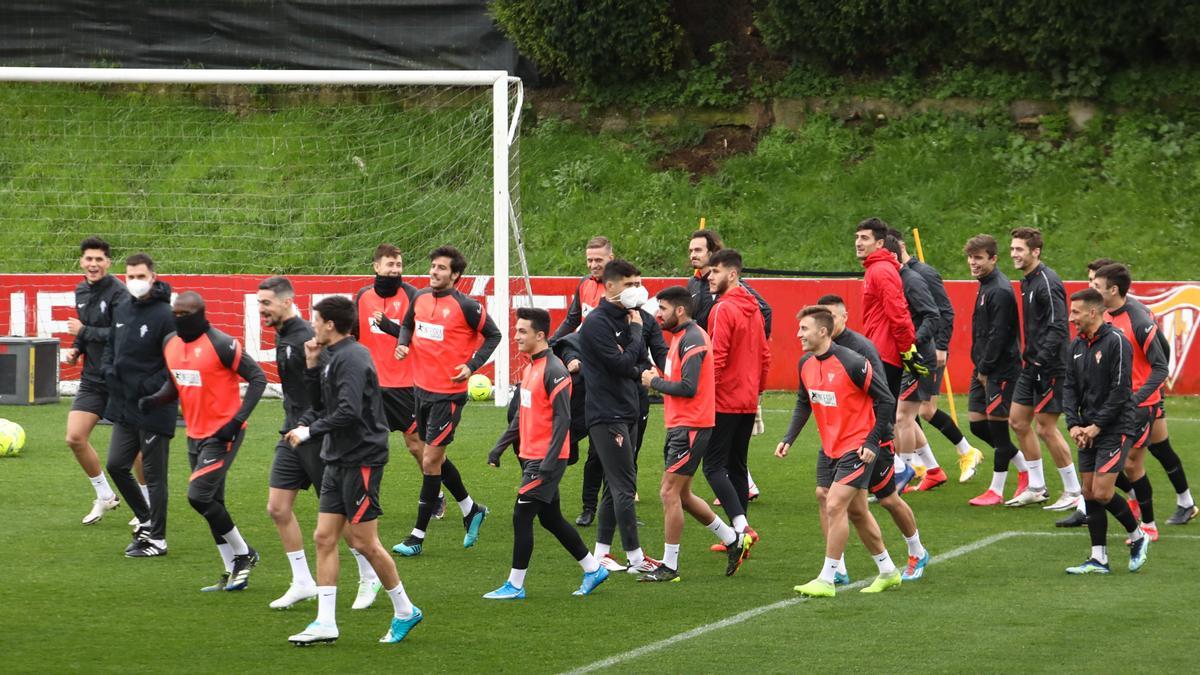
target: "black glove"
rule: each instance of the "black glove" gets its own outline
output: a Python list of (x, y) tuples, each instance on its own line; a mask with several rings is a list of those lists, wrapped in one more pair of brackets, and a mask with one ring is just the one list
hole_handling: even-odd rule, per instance
[(903, 368), (915, 376), (920, 377), (927, 377), (930, 373), (929, 368), (923, 364), (921, 362), (914, 343), (908, 350), (901, 354)]
[(224, 442), (230, 442), (234, 440), (239, 432), (242, 428), (244, 421), (234, 418), (218, 429), (214, 436), (218, 440)]
[(137, 403), (138, 410), (143, 414), (146, 414), (158, 406), (155, 403), (153, 396), (140, 397)]

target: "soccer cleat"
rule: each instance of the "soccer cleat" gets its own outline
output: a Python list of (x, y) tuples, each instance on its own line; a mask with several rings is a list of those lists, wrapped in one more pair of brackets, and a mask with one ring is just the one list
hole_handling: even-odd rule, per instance
[(960, 470), (959, 482), (964, 483), (970, 481), (976, 473), (978, 466), (982, 463), (984, 456), (981, 451), (971, 446), (969, 451), (959, 456), (958, 461), (959, 470)]
[(1003, 496), (989, 489), (982, 494), (968, 501), (971, 506), (998, 506), (1003, 504), (1004, 500)]
[(631, 564), (626, 567), (625, 571), (630, 574), (640, 574), (652, 572), (663, 564), (661, 562), (647, 556), (644, 556), (642, 562), (635, 566)]
[(335, 642), (339, 636), (337, 626), (327, 626), (317, 621), (312, 621), (302, 632), (289, 637), (288, 641), (297, 646), (308, 646), (316, 644), (326, 644)]
[(626, 570), (627, 566), (623, 565), (610, 554), (605, 554), (600, 561), (601, 566), (610, 572), (622, 572)]
[(360, 580), (356, 597), (351, 609), (358, 610), (367, 609), (373, 604), (382, 585), (378, 579), (364, 580)]
[(1076, 509), (1078, 505), (1079, 501), (1082, 497), (1081, 493), (1064, 491), (1058, 500), (1052, 504), (1042, 507), (1043, 510), (1054, 511), (1064, 511)]
[(1028, 473), (1027, 471), (1023, 472), (1018, 472), (1018, 480), (1017, 487), (1013, 494), (1013, 500), (1022, 493), (1027, 490), (1029, 482)]
[(576, 519), (575, 521), (576, 525), (583, 527), (589, 526), (595, 521), (595, 509), (591, 508), (584, 508)]
[(922, 578), (926, 567), (930, 559), (927, 549), (920, 558), (910, 555), (907, 560), (907, 565), (901, 576), (902, 581), (906, 582), (918, 580)]
[(131, 543), (126, 547), (125, 554), (127, 555), (140, 547), (142, 542), (149, 538), (149, 527), (139, 524), (139, 526), (134, 530)]
[(384, 636), (380, 638), (379, 642), (385, 644), (397, 643), (403, 640), (414, 627), (422, 621), (424, 617), (422, 611), (418, 608), (414, 606), (412, 615), (404, 620), (393, 616), (389, 630)]
[(1166, 525), (1185, 525), (1200, 514), (1200, 509), (1195, 504), (1185, 507), (1179, 505), (1171, 517), (1166, 520)]
[(753, 541), (750, 530), (738, 534), (734, 544), (727, 552), (728, 560), (725, 572), (725, 576), (733, 576), (740, 568), (743, 563), (749, 555)]
[(1048, 500), (1048, 490), (1044, 488), (1039, 489), (1041, 490), (1027, 489), (1005, 503), (1006, 506), (1013, 507), (1021, 507), (1027, 505), (1044, 502)]
[(82, 525), (91, 525), (99, 522), (107, 512), (116, 508), (120, 505), (120, 501), (116, 494), (107, 499), (97, 498), (93, 501), (92, 509), (82, 518)]
[(1143, 531), (1143, 536), (1136, 541), (1129, 544), (1130, 558), (1128, 568), (1130, 572), (1136, 572), (1142, 568), (1146, 562), (1149, 548), (1151, 543), (1151, 538)]
[(1133, 514), (1135, 519), (1140, 522), (1142, 519), (1142, 515), (1140, 505), (1135, 498), (1129, 498), (1126, 500), (1129, 509)]
[(447, 502), (444, 494), (439, 494), (433, 515), (433, 517), (440, 520), (444, 518)]
[(248, 553), (241, 555), (235, 555), (233, 561), (233, 569), (230, 575), (230, 578), (225, 588), (226, 591), (240, 591), (245, 589), (248, 585), (248, 581), (251, 570), (257, 565), (260, 559), (256, 550), (249, 546)]
[(213, 592), (225, 590), (227, 584), (230, 577), (229, 572), (223, 572), (217, 582), (213, 584), (200, 589), (201, 592)]
[(518, 588), (514, 586), (507, 580), (501, 587), (482, 596), (484, 599), (501, 600), (525, 599), (526, 595), (524, 587)]
[(851, 582), (850, 578), (847, 573), (843, 572), (835, 572), (834, 585), (837, 586), (842, 586), (849, 585)]
[[(1151, 542), (1157, 542), (1159, 537), (1159, 532), (1156, 525), (1151, 524), (1141, 523), (1140, 526), (1143, 533)], [(1126, 538), (1124, 544), (1129, 545), (1132, 543), (1131, 538)]]
[(912, 467), (914, 474), (914, 479), (919, 481), (927, 474), (927, 469), (924, 465), (920, 464), (913, 464)]
[(680, 582), (680, 577), (677, 571), (668, 567), (664, 564), (652, 571), (641, 575), (637, 579), (638, 582)]
[(727, 552), (727, 546), (723, 543), (719, 542), (710, 546), (710, 551), (714, 552), (718, 552), (722, 553)]
[(269, 603), (269, 608), (280, 610), (289, 608), (302, 601), (314, 599), (317, 595), (317, 591), (315, 586), (300, 586), (292, 583), (287, 590), (284, 595)]
[(803, 585), (798, 585), (794, 587), (794, 591), (804, 596), (816, 598), (821, 597), (834, 597), (836, 594), (836, 589), (834, 584), (823, 581), (817, 578)]
[(167, 555), (167, 547), (158, 545), (148, 539), (142, 539), (135, 542), (133, 550), (127, 549), (124, 556), (131, 558), (143, 558), (163, 556)]
[(1055, 522), (1055, 526), (1063, 528), (1078, 527), (1082, 527), (1087, 525), (1088, 519), (1086, 513), (1075, 510), (1072, 514)]
[(905, 462), (903, 471), (894, 474), (894, 482), (896, 491), (902, 493), (909, 483), (915, 476), (915, 471)]
[(940, 467), (928, 470), (922, 478), (916, 490), (919, 491), (928, 491), (934, 489), (949, 481), (943, 469)]
[(582, 596), (590, 594), (609, 577), (609, 570), (601, 564), (594, 572), (589, 573), (584, 572), (580, 587), (572, 593), (576, 596)]
[(887, 590), (900, 587), (902, 583), (902, 575), (898, 569), (888, 574), (879, 574), (867, 587), (860, 589), (860, 593), (865, 593), (870, 594), (881, 593)]
[(1066, 568), (1066, 573), (1070, 575), (1103, 574), (1110, 573), (1109, 565), (1090, 558), (1080, 565)]
[(406, 557), (413, 557), (421, 554), (423, 550), (423, 539), (410, 534), (399, 544), (393, 546), (392, 551)]
[(481, 526), (489, 512), (486, 506), (475, 504), (469, 514), (463, 518), (464, 526), (466, 530), (463, 541), (463, 548), (470, 548), (475, 545), (478, 539)]

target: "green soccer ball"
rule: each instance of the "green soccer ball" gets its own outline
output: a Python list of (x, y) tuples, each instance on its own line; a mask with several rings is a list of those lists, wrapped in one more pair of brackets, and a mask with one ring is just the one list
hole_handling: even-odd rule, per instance
[(0, 419), (0, 456), (14, 456), (19, 455), (25, 444), (26, 440), (26, 435), (24, 429), (18, 423), (5, 419)]
[(471, 400), (476, 401), (482, 401), (491, 399), (493, 394), (491, 381), (486, 375), (480, 374), (473, 374), (468, 381), (468, 395)]

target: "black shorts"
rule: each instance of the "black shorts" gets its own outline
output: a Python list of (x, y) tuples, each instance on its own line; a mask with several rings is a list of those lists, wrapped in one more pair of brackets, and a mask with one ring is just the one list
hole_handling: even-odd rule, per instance
[(403, 388), (382, 388), (381, 391), (386, 420), (390, 431), (400, 431), (407, 434), (417, 431), (415, 388), (411, 387)]
[(71, 411), (79, 411), (93, 414), (102, 417), (106, 408), (108, 395), (105, 385), (81, 379), (77, 393), (72, 403)]
[(1135, 414), (1136, 422), (1135, 433), (1133, 437), (1132, 448), (1144, 448), (1148, 446), (1153, 426), (1156, 420), (1163, 416), (1161, 413), (1162, 403), (1160, 402), (1153, 405), (1135, 408)]
[(894, 444), (892, 440), (880, 444), (880, 450), (876, 453), (876, 457), (871, 467), (868, 487), (869, 493), (881, 500), (890, 496), (895, 492), (894, 473)]
[(931, 371), (928, 376), (918, 377), (905, 370), (901, 379), (899, 401), (917, 401), (922, 402), (930, 400), (938, 395), (940, 386), (940, 381), (936, 371)]
[(999, 375), (988, 377), (986, 387), (979, 382), (977, 373), (973, 371), (971, 378), (968, 395), (968, 411), (998, 418), (1007, 418), (1013, 398), (1015, 388), (1011, 376)]
[(1078, 450), (1080, 473), (1091, 473), (1114, 474), (1122, 471), (1131, 448), (1133, 439), (1125, 435), (1110, 434), (1097, 437), (1090, 448)]
[(675, 427), (667, 430), (664, 446), (664, 466), (665, 472), (685, 476), (694, 476), (706, 451), (711, 440), (713, 428), (704, 428)]
[(543, 476), (537, 471), (541, 463), (535, 460), (522, 460), (522, 468), (521, 483), (518, 489), (518, 502), (525, 500), (535, 500), (545, 503), (552, 503), (558, 496), (560, 482), (566, 470), (566, 464), (560, 461), (557, 468), (547, 476)]
[(835, 482), (859, 489), (868, 489), (871, 474), (870, 467), (863, 463), (856, 452), (848, 452), (837, 459), (832, 459), (822, 451), (818, 453), (817, 458), (816, 478), (818, 487), (828, 488)]
[(441, 394), (415, 389), (417, 426), (417, 432), (422, 441), (429, 445), (442, 447), (447, 446), (453, 441), (456, 428), (460, 421), (467, 398), (465, 394)]
[(889, 363), (883, 362), (885, 380), (889, 390), (897, 399), (901, 390), (901, 385), (904, 371), (902, 366)]
[(1156, 405), (1156, 415), (1155, 419), (1163, 419), (1166, 417), (1165, 410), (1165, 398)]
[(189, 479), (188, 492), (189, 500), (201, 502), (224, 501), (224, 494), (226, 477), (235, 459), (245, 436), (245, 429), (239, 431), (234, 440), (230, 442), (220, 441), (213, 437), (201, 439), (187, 438), (189, 464), (192, 471)]
[(1061, 414), (1063, 410), (1063, 377), (1059, 375), (1050, 375), (1038, 373), (1036, 368), (1025, 367), (1017, 379), (1013, 400), (1014, 403), (1032, 407), (1035, 413)]
[(322, 478), (319, 501), (319, 512), (342, 515), (352, 524), (374, 520), (383, 514), (379, 499), (380, 486), (383, 472), (383, 466), (343, 466), (330, 464), (325, 466)]
[(276, 446), (269, 477), (269, 487), (286, 490), (303, 490), (314, 485), (317, 493), (320, 491), (324, 464), (320, 457), (321, 440), (311, 440), (294, 447), (285, 441), (280, 441)]

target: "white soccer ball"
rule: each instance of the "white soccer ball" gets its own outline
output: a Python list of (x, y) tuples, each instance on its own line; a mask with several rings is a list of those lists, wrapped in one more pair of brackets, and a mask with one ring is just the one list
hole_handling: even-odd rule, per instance
[(18, 423), (5, 419), (0, 419), (0, 456), (14, 456), (19, 455), (25, 444), (26, 440), (26, 435), (24, 429)]
[(491, 381), (486, 375), (480, 374), (473, 374), (468, 381), (468, 395), (471, 400), (476, 401), (482, 401), (491, 399), (493, 394)]

